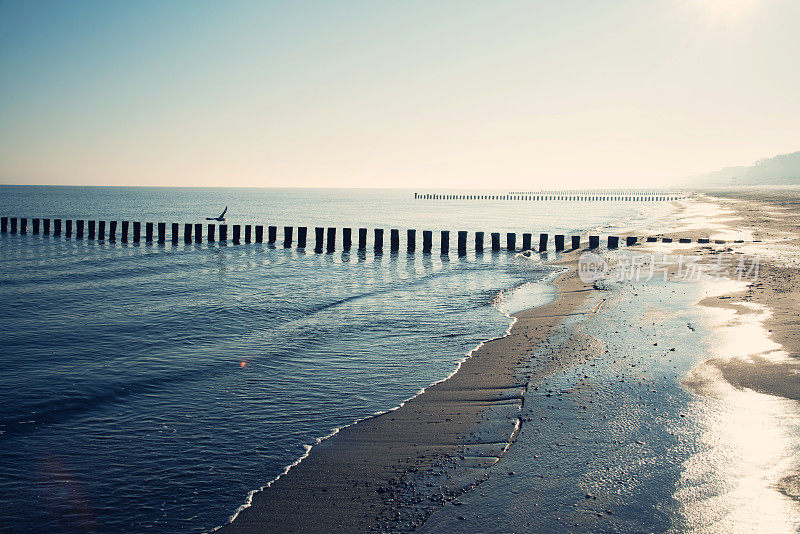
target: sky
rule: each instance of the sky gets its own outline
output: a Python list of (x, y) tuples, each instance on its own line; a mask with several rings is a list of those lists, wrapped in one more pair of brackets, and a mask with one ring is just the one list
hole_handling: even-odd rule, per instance
[(800, 3), (796, 0), (709, 0), (417, 1), (148, 1), (0, 1), (0, 183), (100, 185), (327, 187), (497, 188), (514, 190), (663, 185), (670, 180), (800, 149)]

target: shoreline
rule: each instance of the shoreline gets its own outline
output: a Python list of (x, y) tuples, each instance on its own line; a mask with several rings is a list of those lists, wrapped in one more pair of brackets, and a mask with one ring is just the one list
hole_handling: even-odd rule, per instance
[[(525, 386), (516, 379), (517, 370), (538, 341), (546, 340), (548, 331), (583, 302), (593, 288), (574, 276), (577, 254), (567, 254), (552, 264), (567, 267), (550, 282), (557, 288), (554, 300), (542, 306), (508, 315), (514, 320), (503, 336), (484, 341), (466, 355), (451, 375), (427, 387), (395, 408), (354, 422), (317, 441), (306, 453), (265, 486), (253, 492), (228, 523), (215, 528), (213, 532), (308, 532), (328, 530), (404, 530), (416, 528), (437, 508), (461, 493), (478, 485), (484, 475), (479, 470), (497, 462), (514, 441), (520, 422), (513, 415), (524, 402)], [(442, 475), (443, 469), (481, 457), (470, 476), (431, 506), (419, 507), (422, 477)], [(498, 408), (505, 412), (505, 421), (501, 421), (476, 443), (465, 443), (485, 419), (485, 411)], [(468, 455), (470, 446), (483, 449), (474, 456)]]
[[(317, 438), (312, 445), (304, 445), (305, 451), (294, 461), (284, 467), (281, 473), (269, 481), (262, 487), (252, 490), (248, 493), (245, 503), (238, 507), (226, 524), (215, 527), (210, 532), (216, 532), (236, 520), (240, 513), (252, 505), (252, 499), (254, 495), (272, 486), (275, 482), (308, 457), (314, 447), (326, 440), (332, 438), (341, 431), (364, 421), (393, 412), (401, 408), (407, 403), (423, 394), (430, 388), (448, 380), (458, 372), (465, 361), (471, 357), (478, 350), (488, 343), (508, 336), (517, 320), (515, 316), (517, 312), (509, 314), (500, 309), (499, 301), (506, 292), (514, 292), (532, 282), (527, 282), (514, 288), (502, 290), (496, 295), (494, 306), (500, 313), (511, 321), (508, 327), (502, 335), (484, 340), (477, 344), (474, 348), (467, 352), (463, 358), (457, 362), (455, 369), (445, 377), (422, 388), (413, 395), (392, 408), (374, 413), (333, 429), (327, 435)], [(563, 273), (554, 273), (534, 283), (542, 283), (555, 284), (555, 280)], [(553, 301), (551, 301), (533, 308), (545, 306)]]
[[(713, 385), (708, 391), (705, 379), (694, 380), (709, 368), (727, 385), (737, 391), (750, 391), (790, 403), (800, 402), (800, 303), (800, 263), (787, 260), (788, 253), (796, 256), (800, 248), (800, 211), (800, 199), (796, 191), (779, 188), (765, 191), (729, 190), (706, 192), (704, 197), (718, 207), (732, 212), (716, 222), (724, 232), (752, 232), (752, 242), (723, 246), (692, 247), (691, 253), (709, 257), (722, 251), (738, 254), (766, 255), (766, 259), (759, 259), (759, 275), (743, 288), (705, 297), (695, 303), (697, 307), (730, 312), (730, 317), (717, 329), (755, 327), (753, 335), (762, 336), (761, 344), (762, 352), (752, 352), (752, 347), (743, 349), (728, 347), (726, 353), (703, 359), (684, 379), (684, 384), (695, 394), (704, 397), (718, 397)], [(800, 457), (793, 457), (794, 466), (784, 470), (781, 478), (772, 481), (772, 487), (792, 501), (800, 503)], [(701, 230), (699, 234), (711, 235), (720, 228)], [(769, 247), (783, 248), (783, 256)]]
[[(511, 314), (515, 318), (505, 336), (485, 341), (469, 353), (450, 376), (432, 385), (394, 409), (356, 422), (319, 441), (307, 454), (265, 488), (252, 494), (252, 506), (244, 509), (234, 521), (215, 530), (224, 532), (411, 531), (421, 527), (431, 515), (446, 506), (452, 516), (459, 497), (490, 479), (488, 469), (500, 461), (520, 435), (524, 418), (521, 414), (528, 388), (554, 373), (598, 355), (603, 348), (586, 345), (587, 338), (569, 348), (551, 351), (546, 359), (531, 367), (529, 358), (537, 348), (547, 348), (551, 334), (568, 316), (597, 313), (605, 300), (593, 285), (583, 283), (574, 275), (579, 253), (566, 252), (548, 264), (567, 268), (551, 282), (556, 288), (555, 300), (540, 307)], [(720, 368), (726, 382), (738, 389), (747, 389), (795, 400), (800, 399), (798, 383), (797, 336), (792, 310), (797, 310), (800, 272), (795, 266), (783, 267), (791, 277), (792, 293), (781, 297), (782, 307), (774, 310), (781, 267), (766, 263), (770, 283), (751, 284), (745, 291), (703, 298), (694, 305), (731, 308), (742, 314), (740, 300), (752, 300), (774, 311), (764, 324), (772, 339), (789, 353), (788, 363), (782, 367), (770, 362), (770, 372), (753, 372), (764, 368), (765, 362), (755, 361), (745, 366)], [(695, 254), (710, 258), (721, 251), (736, 252), (760, 246), (766, 230), (746, 217), (723, 221), (718, 214), (704, 218), (708, 227), (696, 226), (686, 229), (665, 228), (663, 235), (689, 234), (704, 237), (726, 230), (756, 231), (754, 243), (721, 245), (713, 244), (673, 248), (671, 253)], [(799, 500), (798, 474), (789, 471), (775, 486), (790, 499)], [(700, 364), (716, 365), (714, 359), (707, 355)], [(643, 243), (642, 250), (656, 250)], [(719, 206), (723, 203), (706, 198)]]
[[(717, 373), (712, 379), (720, 396), (698, 395), (684, 379), (711, 357), (747, 354), (752, 348), (727, 339), (725, 330), (742, 331), (698, 303), (710, 295), (719, 296), (745, 286), (740, 283), (716, 285), (712, 276), (694, 281), (671, 272), (670, 281), (626, 276), (633, 263), (624, 259), (632, 253), (660, 258), (662, 254), (707, 256), (701, 260), (711, 265), (718, 244), (642, 243), (635, 248), (600, 253), (614, 268), (599, 285), (609, 288), (598, 317), (575, 317), (554, 331), (550, 347), (531, 358), (532, 368), (544, 365), (572, 338), (579, 342), (566, 350), (585, 353), (584, 360), (556, 371), (550, 380), (540, 381), (533, 376), (529, 387), (539, 386), (539, 394), (528, 395), (523, 412), (524, 422), (515, 445), (478, 490), (470, 492), (431, 516), (419, 532), (513, 532), (548, 531), (579, 532), (615, 531), (735, 531), (796, 532), (800, 525), (798, 461), (800, 457), (800, 409), (794, 401), (732, 386)], [(663, 226), (663, 235), (687, 234), (686, 226), (704, 237), (727, 230), (717, 223), (730, 214), (701, 199)], [(755, 327), (763, 334), (753, 341), (752, 352), (773, 348), (765, 341), (766, 327)], [(737, 250), (771, 245), (764, 241), (731, 245)], [(788, 315), (777, 309), (775, 318)]]
[[(760, 356), (744, 359), (737, 357), (707, 359), (704, 363), (718, 369), (727, 383), (738, 389), (744, 388), (774, 396), (800, 401), (800, 380), (791, 378), (800, 376), (800, 310), (800, 270), (797, 265), (780, 265), (784, 258), (768, 255), (759, 262), (759, 276), (743, 289), (705, 298), (698, 302), (698, 306), (731, 310), (736, 320), (766, 311), (766, 317), (759, 322), (767, 337), (776, 347), (773, 352), (785, 352), (778, 360)], [(779, 244), (793, 247), (795, 255), (800, 248), (800, 236), (796, 233), (800, 225), (800, 216), (788, 208), (786, 204), (800, 205), (800, 200), (780, 190), (758, 192), (744, 190), (706, 193), (707, 197), (719, 207), (724, 201), (733, 214), (719, 222), (729, 231), (753, 231), (753, 243), (741, 243), (716, 246), (692, 247), (692, 253), (710, 257), (722, 250), (745, 254), (759, 254), (770, 250), (764, 246)], [(775, 208), (786, 210), (778, 215), (770, 210)], [(711, 235), (715, 230), (693, 233)]]

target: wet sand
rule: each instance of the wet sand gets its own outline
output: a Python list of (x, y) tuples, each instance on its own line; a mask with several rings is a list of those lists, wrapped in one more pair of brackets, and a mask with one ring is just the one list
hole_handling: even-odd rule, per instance
[[(779, 188), (765, 189), (748, 188), (707, 192), (707, 197), (716, 201), (732, 212), (721, 223), (731, 231), (751, 233), (752, 237), (748, 242), (724, 247), (712, 246), (697, 247), (692, 253), (709, 256), (724, 251), (760, 256), (758, 279), (748, 284), (745, 290), (704, 299), (698, 304), (706, 307), (732, 310), (737, 318), (752, 316), (763, 310), (769, 310), (769, 316), (763, 320), (763, 328), (767, 329), (769, 339), (776, 344), (782, 354), (777, 357), (753, 355), (745, 358), (721, 358), (708, 360), (704, 364), (717, 369), (724, 380), (734, 387), (800, 402), (800, 255), (800, 188)], [(775, 487), (786, 496), (800, 502), (800, 458), (795, 458), (793, 471), (776, 482)], [(714, 233), (714, 229), (695, 231), (693, 237), (706, 237)], [(702, 393), (706, 384), (689, 384), (694, 390)]]
[[(431, 387), (396, 410), (364, 420), (343, 429), (330, 438), (313, 447), (309, 455), (268, 487), (253, 495), (251, 506), (241, 511), (234, 521), (219, 530), (225, 533), (266, 532), (351, 532), (377, 530), (406, 531), (419, 527), (433, 511), (481, 482), (485, 476), (482, 469), (496, 463), (514, 440), (519, 426), (518, 414), (527, 386), (518, 379), (517, 370), (536, 346), (546, 340), (550, 329), (572, 314), (587, 313), (579, 307), (594, 289), (580, 281), (572, 271), (561, 275), (554, 282), (558, 289), (557, 298), (547, 305), (515, 314), (516, 320), (507, 336), (487, 342), (466, 359), (452, 377)], [(553, 365), (560, 365), (559, 358), (573, 358), (576, 354), (566, 351), (553, 359)], [(446, 475), (446, 470), (461, 466), (456, 480)], [(574, 264), (578, 254), (566, 254), (565, 265)], [(423, 482), (443, 477), (447, 477), (444, 483)]]
[[(765, 258), (760, 278), (742, 293), (719, 293), (720, 288), (744, 286), (724, 283), (713, 287), (716, 296), (699, 300), (706, 283), (679, 282), (673, 266), (669, 281), (613, 282), (614, 276), (599, 285), (607, 288), (606, 300), (596, 317), (582, 317), (552, 330), (550, 355), (556, 352), (560, 339), (585, 337), (574, 349), (584, 349), (588, 358), (542, 382), (534, 376), (524, 378), (553, 394), (544, 398), (530, 391), (522, 413), (525, 421), (516, 442), (485, 483), (429, 517), (420, 532), (633, 531), (743, 531), (794, 532), (800, 525), (798, 507), (786, 503), (782, 495), (797, 501), (800, 455), (784, 456), (794, 445), (796, 432), (783, 442), (779, 428), (792, 428), (798, 389), (793, 322), (797, 320), (797, 269)], [(739, 296), (760, 291), (764, 294), (750, 300), (773, 311), (766, 324), (789, 358), (779, 364), (765, 358), (710, 360), (704, 364), (725, 366), (724, 377), (714, 374), (714, 387), (724, 384), (725, 394), (713, 399), (703, 398), (686, 377), (715, 353), (719, 333), (704, 306), (721, 306), (742, 314), (763, 313), (740, 304)], [(674, 225), (665, 225), (661, 235), (675, 237), (673, 244), (642, 243), (631, 249), (598, 252), (613, 264), (629, 252), (702, 256), (709, 264), (720, 252), (755, 254), (762, 246), (772, 247), (772, 237), (735, 213), (703, 220), (696, 211)], [(794, 239), (777, 232), (774, 238), (796, 247), (797, 226), (791, 216), (771, 206), (749, 205), (743, 208), (759, 214), (775, 210), (778, 228), (794, 232)], [(713, 237), (722, 230), (743, 228), (752, 233), (751, 243), (697, 244), (697, 237)], [(692, 244), (678, 244), (678, 237), (692, 237)]]
[[(757, 242), (751, 243), (698, 247), (691, 253), (708, 256), (731, 247), (736, 251), (760, 255), (758, 279), (748, 285), (746, 290), (703, 300), (700, 304), (704, 306), (730, 309), (741, 315), (749, 315), (757, 312), (741, 303), (754, 303), (769, 309), (772, 315), (764, 321), (764, 327), (768, 329), (770, 339), (780, 345), (789, 358), (779, 361), (764, 357), (741, 359), (711, 360), (707, 364), (717, 367), (728, 382), (737, 387), (800, 401), (800, 258), (795, 257), (796, 264), (786, 264), (769, 254), (771, 248), (778, 246), (785, 250), (800, 251), (800, 189), (786, 190), (754, 190), (746, 189), (713, 192), (708, 194), (710, 198), (722, 200), (726, 208), (733, 211), (733, 218), (725, 221), (724, 225), (731, 229), (749, 231)], [(704, 232), (693, 232), (698, 235)]]

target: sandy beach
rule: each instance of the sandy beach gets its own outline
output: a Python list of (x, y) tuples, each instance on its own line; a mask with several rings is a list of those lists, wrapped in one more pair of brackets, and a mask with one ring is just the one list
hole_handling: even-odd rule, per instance
[[(578, 252), (564, 253), (553, 261), (566, 270), (554, 281), (558, 295), (552, 303), (519, 313), (507, 336), (484, 343), (449, 379), (434, 385), (396, 410), (352, 424), (312, 448), (309, 455), (262, 491), (221, 532), (463, 531), (547, 528), (552, 530), (635, 529), (643, 517), (650, 517), (652, 530), (736, 527), (735, 519), (712, 519), (681, 503), (687, 490), (686, 473), (699, 453), (671, 440), (689, 427), (702, 425), (702, 415), (694, 421), (691, 408), (704, 393), (697, 367), (716, 368), (733, 389), (783, 398), (793, 403), (800, 399), (798, 265), (784, 260), (792, 255), (768, 254), (770, 247), (795, 252), (800, 241), (797, 191), (717, 192), (684, 202), (672, 226), (659, 235), (692, 238), (694, 242), (678, 249), (660, 244), (637, 244), (636, 252), (677, 253), (709, 258), (722, 254), (761, 254), (759, 278), (732, 293), (719, 293), (696, 300), (686, 283), (684, 297), (677, 296), (675, 285), (583, 283), (576, 275)], [(757, 310), (769, 310), (761, 316), (771, 341), (783, 352), (780, 360), (761, 355), (745, 358), (703, 357), (703, 343), (714, 343), (715, 328), (698, 326), (706, 308), (723, 308), (744, 316)], [(600, 423), (614, 428), (614, 410), (621, 410), (621, 419), (632, 417), (636, 427), (609, 441), (590, 426)], [(664, 467), (649, 481), (637, 481), (637, 474), (626, 466), (636, 457)], [(726, 213), (701, 223), (687, 214), (699, 202), (719, 205)], [(783, 495), (797, 499), (797, 456), (792, 471), (772, 483)], [(741, 244), (712, 242), (728, 232), (751, 233), (751, 239)], [(606, 463), (600, 469), (567, 475), (576, 466), (592, 463), (586, 454)], [(698, 237), (711, 237), (712, 244), (697, 244)], [(548, 385), (569, 378), (569, 387)]]

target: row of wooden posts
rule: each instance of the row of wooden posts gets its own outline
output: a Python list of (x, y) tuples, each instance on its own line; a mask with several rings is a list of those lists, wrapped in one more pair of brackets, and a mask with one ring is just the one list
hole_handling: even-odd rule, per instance
[[(125, 221), (94, 221), (50, 219), (33, 218), (31, 222), (33, 234), (60, 236), (82, 238), (97, 240), (117, 241), (117, 229), (120, 228), (119, 242), (142, 242), (142, 223)], [(490, 233), (489, 248), (493, 251), (520, 251), (533, 250), (534, 233), (522, 233), (521, 249), (517, 244), (517, 234), (512, 232), (506, 233), (504, 248), (501, 243), (501, 232)], [(264, 225), (245, 225), (242, 237), (242, 225), (237, 224), (232, 226), (232, 244), (264, 242)], [(335, 252), (337, 243), (337, 227), (316, 227), (314, 251)], [(144, 242), (165, 244), (167, 240), (166, 223), (145, 222), (144, 227)], [(1, 217), (2, 233), (27, 233), (28, 219), (16, 217)], [(228, 224), (207, 224), (206, 242), (228, 242)], [(203, 243), (203, 223), (192, 224), (188, 223), (184, 225), (183, 238), (184, 243)], [(348, 251), (353, 248), (353, 228), (342, 228), (341, 250)], [(460, 256), (466, 254), (468, 246), (468, 231), (457, 231), (457, 251)], [(282, 247), (289, 248), (295, 244), (294, 227), (284, 226)], [(400, 250), (400, 231), (392, 228), (389, 232), (389, 250), (395, 252)], [(433, 231), (422, 231), (422, 253), (431, 253), (433, 246)], [(297, 227), (296, 248), (307, 248), (308, 227)], [(382, 251), (384, 247), (384, 229), (374, 229), (373, 245), (374, 251)], [(416, 252), (416, 230), (410, 228), (406, 233), (406, 248), (408, 252)], [(441, 254), (450, 254), (450, 231), (440, 231)], [(356, 245), (358, 250), (367, 250), (367, 228), (359, 228)], [(554, 250), (558, 252), (566, 250), (566, 235), (556, 233), (553, 237)], [(474, 232), (474, 251), (484, 252), (485, 232)], [(170, 242), (176, 246), (180, 240), (180, 223), (171, 223)], [(267, 244), (277, 244), (278, 226), (267, 226)], [(540, 233), (537, 251), (548, 251), (549, 233)], [(617, 236), (607, 236), (607, 248), (619, 248), (621, 238)], [(600, 236), (590, 235), (588, 239), (588, 249), (600, 248)], [(581, 248), (581, 236), (572, 235), (570, 241), (572, 251)], [(634, 246), (640, 238), (628, 236), (623, 239), (627, 246)], [(657, 242), (659, 237), (647, 237), (646, 242)], [(709, 243), (710, 239), (698, 239), (697, 243)], [(682, 238), (676, 241), (690, 243), (691, 239)], [(664, 242), (672, 242), (673, 238), (660, 238)], [(725, 243), (721, 239), (715, 243)]]
[(574, 194), (518, 194), (512, 193), (504, 195), (445, 194), (433, 193), (415, 193), (413, 198), (425, 200), (488, 200), (511, 201), (599, 201), (626, 202), (633, 201), (637, 202), (670, 201), (677, 200), (685, 196), (678, 194), (626, 194), (620, 195), (598, 194), (592, 195)]
[(623, 196), (627, 195), (640, 196), (679, 195), (683, 193), (677, 191), (659, 190), (645, 189), (643, 190), (635, 189), (539, 189), (532, 191), (511, 191), (507, 194), (514, 195), (576, 195), (583, 196), (612, 195)]

